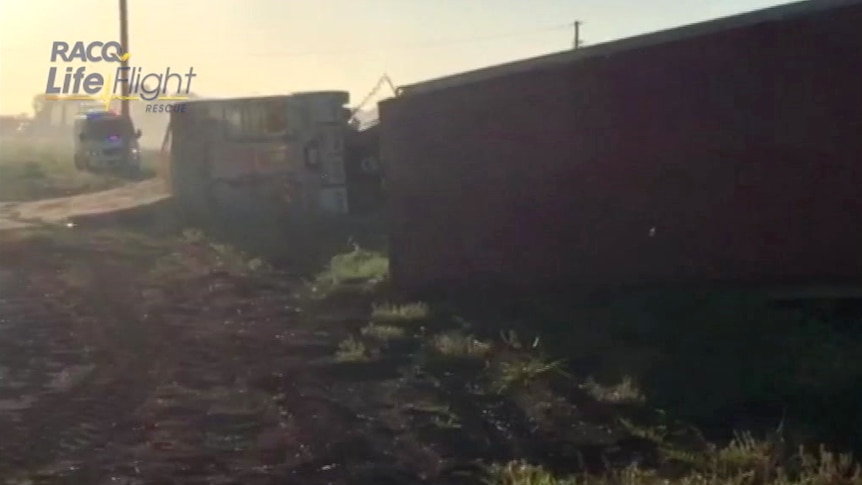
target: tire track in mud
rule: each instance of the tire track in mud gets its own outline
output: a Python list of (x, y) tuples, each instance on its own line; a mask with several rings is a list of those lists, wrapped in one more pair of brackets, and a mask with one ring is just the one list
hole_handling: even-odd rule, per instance
[[(206, 267), (210, 262), (197, 251), (179, 256), (194, 269), (171, 268), (171, 277), (147, 275), (158, 255), (129, 259), (130, 253), (108, 255), (81, 249), (61, 253), (86, 268), (71, 291), (51, 268), (35, 271), (40, 288), (18, 287), (18, 314), (33, 313), (27, 318), (19, 317), (14, 339), (0, 339), (0, 367), (5, 345), (32, 340), (34, 347), (9, 361), (19, 369), (30, 369), (39, 358), (54, 353), (65, 358), (56, 368), (78, 367), (61, 387), (39, 393), (38, 399), (9, 419), (0, 413), (0, 445), (0, 478), (19, 470), (36, 483), (136, 484), (177, 483), (237, 484), (424, 483), (443, 472), (444, 461), (462, 462), (461, 454), (477, 455), (454, 442), (465, 437), (464, 431), (439, 430), (431, 416), (412, 417), (406, 405), (416, 390), (415, 377), (406, 382), (397, 369), (403, 359), (359, 365), (332, 362), (339, 341), (352, 331), (346, 320), (361, 320), (370, 302), (338, 305), (299, 319), (291, 284), (254, 281)], [(482, 448), (499, 437), (478, 425), (472, 445)], [(404, 397), (392, 393), (407, 386)], [(482, 415), (464, 422), (483, 421)]]
[(160, 311), (175, 317), (164, 321), (163, 333), (172, 336), (162, 349), (163, 375), (156, 390), (137, 414), (141, 431), (127, 461), (137, 463), (135, 470), (117, 468), (117, 462), (104, 461), (102, 476), (110, 470), (114, 478), (132, 483), (190, 483), (285, 484), (344, 483), (345, 476), (361, 472), (369, 477), (369, 483), (389, 483), (375, 479), (399, 472), (386, 471), (393, 435), (379, 420), (364, 416), (332, 395), (325, 365), (310, 364), (331, 355), (338, 342), (337, 336), (297, 320), (289, 290), (243, 289), (243, 280), (223, 281), (217, 276), (197, 282), (202, 287), (216, 288), (203, 298), (177, 297), (178, 304)]
[[(13, 470), (36, 470), (59, 459), (69, 471), (85, 466), (91, 453), (107, 445), (126, 425), (129, 415), (142, 400), (140, 393), (115, 376), (123, 369), (99, 369), (71, 389), (42, 396), (36, 404), (21, 414), (18, 420), (10, 426), (4, 426), (4, 440), (9, 440), (10, 444), (3, 452), (3, 460), (11, 465)], [(50, 473), (55, 475), (56, 469)]]
[[(129, 483), (151, 483), (173, 476), (204, 480), (242, 477), (242, 484), (292, 474), (268, 468), (284, 461), (283, 407), (269, 394), (247, 383), (276, 369), (297, 368), (307, 356), (329, 352), (333, 344), (284, 325), (293, 315), (287, 291), (245, 287), (231, 275), (188, 275), (162, 289), (164, 300), (142, 298), (150, 283), (144, 275), (152, 262), (105, 255), (79, 248), (29, 247), (22, 252), (14, 273), (4, 275), (2, 294), (6, 300), (0, 307), (0, 367), (14, 370), (18, 388), (5, 389), (8, 378), (0, 380), (0, 394), (20, 395), (24, 387), (32, 396), (30, 401), (0, 414), (0, 479), (27, 478), (40, 483), (99, 483), (106, 479), (127, 479)], [(68, 259), (74, 257), (76, 269), (85, 268), (72, 276), (73, 288), (60, 275), (69, 265), (54, 261), (34, 265), (34, 256), (50, 253)], [(61, 385), (52, 385), (57, 379), (49, 370), (65, 370)], [(7, 288), (9, 282), (23, 278), (29, 283)], [(271, 443), (272, 429), (279, 430), (276, 446)]]
[(210, 483), (282, 483), (291, 476), (289, 462), (305, 461), (302, 452), (284, 462), (294, 444), (298, 450), (306, 448), (306, 436), (298, 432), (290, 416), (301, 403), (290, 396), (272, 392), (259, 384), (270, 375), (278, 381), (300, 381), (299, 373), (288, 375), (281, 373), (300, 367), (308, 356), (328, 352), (333, 344), (292, 328), (288, 323), (295, 314), (285, 293), (248, 291), (216, 276), (204, 285), (213, 289), (204, 301), (189, 300), (165, 312), (174, 315), (189, 313), (183, 318), (174, 318), (166, 324), (174, 329), (173, 337), (164, 353), (167, 357), (165, 378), (139, 413), (144, 435), (134, 454), (140, 465), (134, 474), (124, 473), (122, 477), (129, 480), (148, 480), (153, 483), (173, 477)]
[[(17, 270), (17, 280), (29, 282), (14, 288), (4, 288), (6, 297), (0, 307), (0, 317), (5, 327), (0, 350), (4, 366), (28, 377), (17, 383), (17, 392), (30, 392), (17, 408), (0, 414), (0, 477), (8, 478), (20, 474), (60, 478), (84, 468), (89, 457), (128, 429), (129, 415), (146, 399), (149, 377), (141, 351), (147, 343), (139, 340), (139, 348), (129, 345), (140, 333), (139, 325), (125, 300), (119, 300), (117, 283), (102, 279), (97, 266), (91, 266), (96, 269), (93, 288), (100, 294), (72, 292), (58, 281), (57, 272)], [(61, 372), (52, 374), (44, 372), (46, 365)], [(126, 334), (130, 338), (116, 339), (116, 334)], [(46, 467), (43, 473), (35, 472)]]

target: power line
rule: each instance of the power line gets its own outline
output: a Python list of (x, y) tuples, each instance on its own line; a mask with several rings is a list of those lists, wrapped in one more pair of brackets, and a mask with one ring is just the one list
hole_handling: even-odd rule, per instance
[(582, 42), (580, 36), (580, 27), (583, 21), (577, 20), (574, 23), (574, 33), (573, 48), (576, 49), (580, 48), (582, 46)]
[[(119, 0), (120, 39), (122, 50), (124, 54), (129, 52), (127, 0)], [(130, 118), (129, 93), (129, 80), (122, 84), (121, 111), (124, 118)], [(121, 66), (128, 74), (128, 56), (121, 57)], [(108, 99), (108, 104), (111, 102)]]
[[(423, 49), (452, 46), (533, 35), (558, 31), (568, 30), (572, 28), (572, 23), (549, 26), (535, 29), (482, 36), (476, 36), (416, 43), (398, 44), (392, 44), (376, 47), (361, 49), (347, 49), (312, 51), (296, 51), (292, 52), (276, 51), (265, 51), (233, 53), (218, 53), (222, 57), (242, 57), (246, 58), (253, 57), (295, 57), (376, 53), (384, 51)], [(25, 46), (16, 46), (11, 49), (7, 46), (3, 46), (1, 50), (6, 53), (13, 51), (17, 48), (23, 51)], [(193, 57), (195, 53), (185, 50), (181, 52), (184, 58)], [(163, 57), (170, 57), (170, 53), (159, 53)]]
[(493, 40), (525, 36), (556, 31), (566, 30), (571, 28), (571, 24), (562, 24), (537, 29), (483, 36), (475, 36), (456, 39), (442, 40), (427, 42), (382, 46), (377, 48), (362, 49), (352, 50), (348, 49), (344, 50), (317, 51), (289, 52), (263, 52), (245, 53), (241, 55), (247, 57), (249, 56), (256, 57), (260, 56), (275, 57), (307, 56), (328, 55), (340, 55), (344, 54), (377, 52), (387, 50), (407, 50), (440, 47)]

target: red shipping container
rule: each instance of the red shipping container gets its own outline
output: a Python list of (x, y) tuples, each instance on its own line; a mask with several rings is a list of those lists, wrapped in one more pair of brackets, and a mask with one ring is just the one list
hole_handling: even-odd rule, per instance
[(674, 284), (862, 284), (862, 2), (858, 0), (823, 0), (799, 3), (576, 50), (405, 87), (401, 96), (381, 102), (381, 157), (387, 167), (386, 182), (391, 220), (391, 269), (394, 282), (405, 291), (489, 283), (522, 291), (561, 284), (587, 289)]

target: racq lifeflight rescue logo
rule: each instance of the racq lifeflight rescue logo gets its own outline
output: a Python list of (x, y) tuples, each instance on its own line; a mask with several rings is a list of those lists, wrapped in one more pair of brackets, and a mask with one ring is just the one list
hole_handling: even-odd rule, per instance
[[(100, 101), (108, 111), (113, 100), (144, 101), (149, 103), (146, 108), (146, 112), (168, 112), (180, 110), (184, 105), (175, 105), (171, 102), (189, 99), (192, 79), (197, 75), (191, 66), (184, 75), (167, 68), (162, 72), (146, 72), (143, 68), (123, 66), (123, 61), (128, 61), (131, 56), (130, 52), (124, 52), (120, 43), (115, 41), (105, 42), (98, 41), (70, 43), (56, 40), (51, 47), (51, 66), (48, 72), (46, 90), (46, 100)], [(106, 77), (102, 73), (89, 71), (86, 65), (75, 68), (71, 66), (61, 67), (56, 65), (60, 63), (70, 64), (76, 61), (82, 63), (113, 63), (117, 66), (113, 74)], [(123, 94), (123, 83), (128, 85), (128, 95)], [(169, 87), (175, 87), (171, 91), (172, 95), (167, 95)]]

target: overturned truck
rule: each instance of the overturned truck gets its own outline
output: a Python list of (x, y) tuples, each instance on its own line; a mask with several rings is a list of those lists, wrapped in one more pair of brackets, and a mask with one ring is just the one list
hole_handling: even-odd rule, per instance
[(254, 217), (271, 214), (283, 218), (346, 214), (349, 210), (345, 177), (345, 139), (348, 129), (348, 94), (344, 92), (314, 92), (268, 97), (197, 100), (175, 106), (163, 145), (163, 153), (170, 153), (163, 161), (161, 175), (167, 182), (178, 207), (191, 221), (204, 222), (213, 217)]
[(386, 162), (392, 279), (398, 287), (417, 290), (485, 285), (537, 290), (543, 287), (597, 288), (716, 284), (862, 286), (862, 97), (858, 63), (862, 42), (862, 0), (823, 0), (798, 3), (508, 64), (403, 87), (402, 95), (380, 103), (381, 155)]

